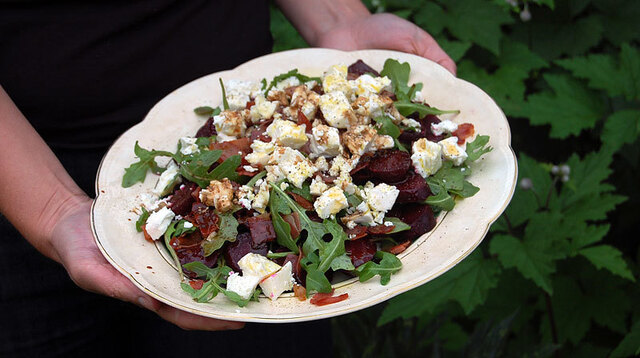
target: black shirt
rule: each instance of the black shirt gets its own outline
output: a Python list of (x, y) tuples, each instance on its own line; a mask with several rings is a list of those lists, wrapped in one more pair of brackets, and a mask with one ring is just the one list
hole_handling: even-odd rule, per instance
[(108, 146), (120, 133), (141, 120), (156, 102), (176, 88), (203, 75), (232, 68), (248, 60), (270, 52), (272, 43), (269, 27), (268, 1), (262, 0), (220, 1), (191, 0), (111, 1), (36, 1), (4, 2), (0, 1), (0, 83), (36, 129), (53, 148), (91, 148)]

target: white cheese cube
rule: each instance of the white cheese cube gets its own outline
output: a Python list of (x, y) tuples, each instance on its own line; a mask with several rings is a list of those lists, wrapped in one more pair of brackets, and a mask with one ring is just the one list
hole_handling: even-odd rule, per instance
[[(313, 175), (317, 170), (310, 160), (306, 158), (303, 154), (296, 150), (288, 147), (277, 147), (273, 153), (269, 161), (269, 165), (265, 168), (274, 175), (270, 178), (268, 174), (268, 180), (272, 180), (276, 180), (281, 176), (285, 177), (292, 184), (299, 188), (301, 188), (304, 181)], [(275, 169), (276, 165), (278, 170)]]
[(310, 185), (310, 192), (312, 195), (319, 196), (325, 191), (328, 189), (328, 185), (319, 177), (321, 176), (316, 176), (312, 181)]
[(293, 277), (292, 271), (292, 267), (291, 262), (287, 262), (278, 272), (272, 274), (259, 283), (263, 293), (272, 300), (275, 300), (284, 292), (292, 289), (295, 281)]
[(278, 103), (277, 101), (270, 101), (266, 100), (262, 93), (255, 97), (255, 103), (250, 109), (250, 116), (253, 123), (257, 123), (262, 119), (268, 119), (272, 117), (277, 107)]
[(417, 121), (413, 119), (409, 118), (404, 118), (401, 123), (405, 126), (413, 129), (419, 131), (421, 130), (421, 124)]
[(455, 137), (450, 137), (445, 139), (438, 142), (442, 149), (442, 154), (445, 159), (453, 162), (454, 165), (457, 166), (461, 165), (466, 160), (468, 156), (465, 149), (461, 146), (457, 144), (459, 138)]
[(351, 97), (352, 89), (347, 79), (347, 66), (343, 65), (335, 65), (330, 67), (323, 77), (323, 89), (325, 93), (341, 92), (346, 96)]
[(165, 232), (173, 219), (174, 219), (175, 215), (171, 209), (164, 207), (157, 211), (152, 213), (148, 218), (146, 223), (145, 230), (150, 237), (154, 240), (159, 240)]
[(249, 299), (252, 295), (259, 282), (261, 279), (260, 277), (243, 275), (242, 277), (237, 273), (233, 273), (228, 276), (226, 289), (229, 291), (234, 292), (244, 299)]
[(179, 166), (172, 160), (168, 164), (166, 169), (161, 174), (152, 192), (157, 195), (161, 197), (168, 194), (172, 191), (176, 184), (180, 182), (181, 178), (179, 174)]
[(253, 81), (234, 80), (229, 80), (224, 83), (227, 101), (229, 105), (229, 109), (232, 110), (244, 109), (248, 101), (260, 93), (261, 84)]
[(312, 131), (310, 147), (313, 156), (318, 156), (333, 157), (342, 153), (342, 148), (340, 144), (340, 135), (338, 129), (336, 128), (321, 124), (312, 128)]
[(197, 138), (189, 137), (181, 137), (179, 141), (181, 146), (180, 152), (184, 155), (190, 155), (199, 152), (199, 149), (196, 143)]
[(305, 133), (306, 125), (298, 125), (288, 120), (276, 119), (267, 127), (266, 132), (272, 139), (272, 142), (278, 145), (297, 149), (303, 146), (308, 140), (308, 139)]
[(392, 208), (399, 194), (399, 190), (395, 186), (389, 185), (385, 183), (381, 183), (373, 187), (366, 185), (364, 189), (367, 205), (372, 209), (376, 211), (386, 212)]
[(213, 117), (213, 121), (218, 135), (218, 141), (225, 141), (238, 138), (244, 135), (246, 128), (246, 123), (241, 113), (234, 111), (225, 110), (218, 115)]
[(348, 207), (348, 203), (346, 197), (343, 192), (340, 188), (335, 186), (323, 192), (321, 196), (314, 202), (314, 207), (320, 218), (324, 219), (328, 218), (332, 215), (336, 215), (339, 211)]
[(433, 134), (436, 135), (440, 135), (448, 133), (452, 133), (458, 129), (458, 125), (455, 123), (449, 120), (444, 120), (439, 123), (437, 123), (431, 124), (431, 129)]
[(264, 213), (269, 201), (270, 187), (267, 181), (261, 181), (258, 192), (254, 197), (252, 204), (252, 208), (260, 213)]
[(275, 144), (271, 142), (269, 143), (258, 140), (254, 140), (251, 145), (253, 152), (246, 155), (245, 158), (250, 164), (258, 166), (260, 165), (263, 166), (267, 164), (275, 148)]
[(350, 84), (357, 95), (360, 96), (365, 95), (371, 93), (379, 93), (383, 90), (390, 90), (391, 86), (391, 80), (387, 76), (381, 77), (374, 77), (368, 74), (363, 74), (355, 80), (351, 81), (350, 80)]
[(259, 254), (253, 253), (248, 253), (238, 261), (238, 265), (242, 270), (243, 276), (253, 276), (257, 277), (261, 280), (270, 275), (280, 270), (281, 266), (270, 260), (266, 257)]
[(345, 94), (341, 92), (329, 92), (320, 96), (319, 106), (325, 119), (330, 126), (338, 128), (347, 128), (349, 125), (349, 118), (355, 118), (355, 114)]
[(411, 159), (416, 172), (425, 178), (436, 173), (442, 165), (442, 147), (437, 143), (429, 141), (425, 138), (421, 138), (413, 143)]

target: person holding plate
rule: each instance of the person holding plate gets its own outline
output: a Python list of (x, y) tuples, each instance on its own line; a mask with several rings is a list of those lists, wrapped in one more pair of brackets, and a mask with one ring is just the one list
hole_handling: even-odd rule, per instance
[[(329, 322), (268, 326), (249, 324), (241, 331), (215, 332), (184, 332), (165, 322), (190, 330), (238, 330), (245, 324), (202, 317), (170, 307), (145, 294), (106, 261), (95, 244), (89, 225), (90, 199), (98, 163), (110, 144), (124, 131), (141, 120), (153, 104), (179, 86), (207, 74), (231, 68), (271, 51), (272, 41), (269, 29), (269, 3), (265, 1), (198, 1), (152, 0), (148, 1), (86, 3), (74, 1), (31, 2), (0, 2), (0, 151), (0, 309), (0, 356), (43, 356), (171, 355), (199, 352), (238, 354), (261, 352), (266, 355), (303, 353), (307, 356), (326, 356), (330, 343), (316, 349), (318, 341), (330, 342)], [(370, 14), (361, 1), (280, 0), (276, 2), (310, 45), (345, 50), (372, 48), (399, 50), (429, 58), (455, 73), (455, 64), (427, 33), (409, 22), (391, 14)], [(147, 312), (117, 300), (143, 307)]]

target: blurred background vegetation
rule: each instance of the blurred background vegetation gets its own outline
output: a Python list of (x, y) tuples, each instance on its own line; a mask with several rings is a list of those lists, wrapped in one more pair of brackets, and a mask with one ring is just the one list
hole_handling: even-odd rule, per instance
[[(367, 310), (333, 319), (335, 357), (549, 357), (624, 357), (640, 355), (640, 276), (639, 215), (640, 109), (640, 0), (374, 0), (365, 2), (372, 12), (391, 12), (409, 20), (431, 33), (458, 64), (458, 76), (481, 87), (494, 98), (508, 117), (512, 131), (512, 145), (519, 158), (519, 186), (508, 209), (494, 225), (480, 247), (464, 261), (434, 281)], [(276, 8), (272, 7), (272, 29), (275, 51), (308, 46)]]

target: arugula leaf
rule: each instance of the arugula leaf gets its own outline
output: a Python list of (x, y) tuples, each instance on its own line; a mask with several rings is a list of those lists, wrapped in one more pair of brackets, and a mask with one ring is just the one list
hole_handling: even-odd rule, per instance
[(150, 212), (146, 210), (146, 208), (141, 206), (142, 212), (139, 217), (135, 224), (137, 232), (142, 232), (142, 226), (145, 225), (147, 220), (150, 215)]
[(311, 220), (306, 214), (305, 210), (299, 207), (297, 203), (284, 193), (277, 183), (271, 186), (274, 192), (278, 194), (282, 201), (288, 205), (290, 209), (296, 212), (300, 219), (301, 229), (307, 231), (307, 238), (303, 246), (303, 250), (307, 255), (324, 247), (326, 243), (322, 239), (323, 235), (327, 233), (327, 230), (323, 224)]
[(345, 193), (347, 200), (350, 206), (355, 207), (357, 207), (362, 201), (362, 199), (356, 195), (355, 194), (351, 194)]
[(335, 257), (331, 263), (330, 267), (333, 271), (344, 270), (350, 271), (355, 269), (352, 262), (350, 257), (345, 253), (342, 254), (342, 255)]
[(430, 107), (420, 103), (406, 102), (396, 102), (395, 106), (402, 116), (407, 116), (415, 112), (418, 112), (420, 117), (423, 117), (429, 114), (436, 115), (447, 114), (451, 113), (456, 114), (461, 112), (458, 110), (441, 110), (434, 107)]
[(434, 195), (429, 196), (424, 202), (424, 203), (441, 209), (445, 211), (451, 211), (455, 206), (455, 202), (453, 198), (448, 194), (446, 190), (438, 185), (429, 185)]
[(388, 234), (393, 234), (399, 232), (410, 230), (411, 227), (407, 224), (403, 222), (399, 219), (394, 217), (386, 217), (385, 220), (390, 222), (394, 224), (394, 229)]
[(205, 256), (208, 256), (220, 248), (226, 241), (233, 242), (236, 240), (238, 233), (238, 227), (239, 223), (232, 213), (218, 214), (220, 221), (219, 229), (212, 238), (207, 238), (202, 243)]
[(402, 267), (401, 261), (393, 254), (382, 251), (377, 251), (373, 258), (380, 259), (380, 263), (375, 263), (374, 261), (370, 261), (356, 268), (355, 272), (359, 277), (359, 282), (364, 282), (372, 278), (376, 275), (380, 275), (380, 282), (383, 286), (389, 283), (391, 275), (399, 271)]
[(214, 116), (218, 115), (221, 111), (219, 107), (213, 108), (209, 106), (201, 106), (196, 108), (195, 107), (194, 111), (197, 115), (206, 116)]
[(271, 89), (279, 83), (291, 77), (295, 77), (302, 83), (311, 81), (315, 81), (318, 83), (322, 83), (322, 79), (318, 77), (309, 77), (302, 74), (298, 73), (298, 69), (292, 69), (291, 71), (279, 75), (274, 77), (272, 81), (269, 84), (264, 91), (265, 97)]
[(180, 166), (180, 174), (187, 179), (196, 183), (203, 188), (207, 187), (211, 180), (220, 180), (224, 178), (231, 180), (237, 180), (238, 176), (235, 171), (241, 162), (241, 158), (238, 154), (230, 157), (209, 172), (209, 168), (219, 159), (222, 152), (221, 150), (205, 150), (187, 157), (184, 157)]
[(236, 181), (239, 176), (236, 172), (236, 168), (237, 169), (241, 163), (241, 159), (242, 159), (240, 155), (233, 155), (225, 160), (224, 162), (217, 166), (214, 170), (209, 173), (211, 180), (220, 180), (224, 178), (228, 178), (229, 180)]
[(276, 242), (298, 254), (299, 250), (296, 244), (296, 240), (291, 235), (291, 229), (290, 224), (285, 221), (280, 214), (291, 214), (291, 209), (279, 193), (271, 189), (269, 200), (269, 203), (272, 221), (276, 235)]
[(485, 146), (488, 144), (490, 137), (486, 135), (478, 135), (472, 142), (468, 142), (466, 146), (467, 159), (465, 160), (465, 164), (469, 165), (468, 164), (475, 161), (485, 154), (493, 150), (492, 146)]
[(305, 286), (307, 290), (307, 296), (313, 291), (326, 293), (331, 292), (331, 284), (323, 272), (318, 270), (319, 256), (313, 252), (308, 254), (301, 260), (301, 264), (307, 273), (306, 278)]
[(252, 177), (245, 185), (251, 187), (255, 186), (256, 182), (266, 176), (267, 172), (265, 171), (261, 171), (261, 172)]
[(219, 78), (219, 82), (221, 87), (223, 103), (223, 109), (225, 110), (229, 110), (229, 105), (226, 96), (226, 91), (223, 82), (222, 78)]
[(292, 251), (288, 251), (286, 252), (271, 252), (267, 253), (267, 258), (274, 259), (283, 258), (289, 255), (290, 254), (295, 254), (297, 253)]
[(328, 232), (332, 235), (333, 239), (322, 247), (319, 252), (320, 253), (319, 257), (318, 270), (325, 273), (333, 264), (334, 259), (344, 254), (345, 254), (345, 241), (347, 240), (347, 236), (341, 226), (337, 223), (335, 219), (331, 220), (325, 219), (323, 223)]
[(384, 135), (388, 135), (392, 137), (397, 148), (402, 151), (407, 152), (406, 148), (398, 139), (401, 133), (400, 128), (396, 125), (393, 122), (389, 116), (380, 116), (373, 119), (379, 124), (378, 133)]
[(183, 265), (184, 268), (197, 274), (198, 277), (205, 277), (209, 280), (204, 283), (201, 289), (195, 290), (188, 284), (183, 282), (180, 287), (192, 296), (194, 300), (200, 303), (207, 302), (216, 297), (219, 292), (226, 291), (219, 284), (225, 283), (228, 275), (231, 270), (229, 267), (220, 263), (216, 268), (210, 268), (198, 261), (194, 261)]
[[(408, 82), (411, 69), (409, 63), (401, 63), (394, 59), (388, 58), (383, 65), (383, 69), (380, 73), (381, 76), (387, 76), (392, 82), (393, 90), (399, 102), (409, 102), (412, 100), (409, 96), (410, 87), (408, 86)], [(418, 90), (423, 86), (420, 84), (415, 87), (420, 87)]]
[(161, 173), (164, 169), (159, 167), (155, 160), (155, 156), (164, 156), (173, 157), (173, 153), (165, 151), (150, 150), (142, 149), (139, 145), (137, 140), (134, 147), (134, 154), (139, 158), (139, 161), (132, 164), (127, 168), (125, 169), (125, 173), (122, 180), (122, 187), (126, 188), (131, 186), (138, 182), (143, 182), (146, 176), (147, 170), (151, 169), (155, 173)]
[(466, 198), (474, 196), (479, 190), (479, 188), (473, 185), (473, 184), (466, 180), (463, 181), (462, 189), (458, 190), (452, 188), (449, 192), (458, 196), (462, 198)]
[(210, 144), (216, 140), (217, 136), (212, 136), (208, 137), (200, 137), (196, 139), (196, 144), (201, 150), (206, 148), (208, 149)]

